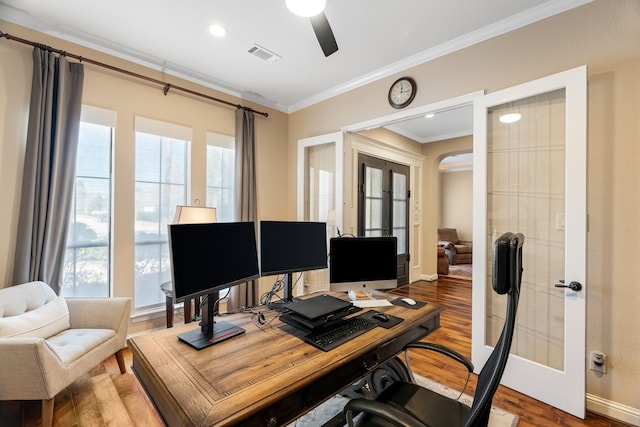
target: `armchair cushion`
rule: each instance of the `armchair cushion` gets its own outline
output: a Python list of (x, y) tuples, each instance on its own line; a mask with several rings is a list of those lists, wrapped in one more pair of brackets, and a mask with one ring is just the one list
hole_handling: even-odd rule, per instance
[(464, 245), (454, 245), (455, 248), (457, 253), (460, 254), (471, 254), (472, 252), (472, 246)]
[(47, 344), (64, 365), (68, 365), (115, 336), (115, 331), (108, 329), (68, 329), (46, 340)]
[[(48, 338), (61, 332), (70, 327), (68, 307), (63, 297), (57, 297), (48, 303), (30, 311), (26, 311), (22, 313), (8, 317), (0, 317), (0, 338), (34, 337), (39, 338)], [(26, 309), (27, 305), (21, 305)]]

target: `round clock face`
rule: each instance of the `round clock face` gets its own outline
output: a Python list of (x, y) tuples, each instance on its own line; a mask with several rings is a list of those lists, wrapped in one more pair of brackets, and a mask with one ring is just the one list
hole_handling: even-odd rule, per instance
[(404, 108), (412, 102), (416, 94), (417, 87), (416, 83), (412, 78), (406, 77), (402, 77), (393, 83), (389, 91), (388, 100), (391, 106), (395, 108)]

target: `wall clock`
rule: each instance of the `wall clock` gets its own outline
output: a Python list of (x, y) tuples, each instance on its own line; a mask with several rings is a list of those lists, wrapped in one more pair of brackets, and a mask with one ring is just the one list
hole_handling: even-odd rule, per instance
[(414, 79), (407, 77), (401, 77), (392, 84), (389, 90), (388, 97), (389, 104), (393, 107), (399, 109), (408, 106), (413, 100), (417, 91), (417, 85)]

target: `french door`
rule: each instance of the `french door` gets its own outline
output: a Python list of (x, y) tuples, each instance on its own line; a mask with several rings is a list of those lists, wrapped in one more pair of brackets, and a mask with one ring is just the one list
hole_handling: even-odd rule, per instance
[(504, 322), (505, 302), (503, 297), (495, 294), (491, 287), (491, 248), (495, 239), (505, 231), (524, 233), (522, 286), (515, 333), (510, 358), (503, 377), (502, 384), (584, 419), (585, 408), (585, 302), (588, 286), (585, 282), (586, 234), (586, 67), (581, 67), (480, 97), (474, 104), (474, 249), (472, 346), (473, 364), (482, 368), (497, 340)]
[(397, 237), (398, 271), (398, 285), (408, 284), (409, 280), (409, 182), (410, 166), (403, 165), (360, 153), (358, 157), (358, 236), (393, 236)]

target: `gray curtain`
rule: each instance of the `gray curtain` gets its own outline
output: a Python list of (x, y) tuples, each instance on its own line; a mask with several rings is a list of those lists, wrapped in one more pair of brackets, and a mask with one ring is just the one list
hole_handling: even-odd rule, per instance
[(58, 56), (45, 47), (35, 47), (33, 54), (33, 68), (32, 85), (18, 228), (13, 277), (13, 283), (18, 284), (39, 279), (47, 283), (59, 294), (65, 251), (67, 230), (74, 182), (83, 87), (84, 65), (77, 63), (69, 63), (64, 56)]
[[(237, 221), (257, 221), (257, 197), (255, 163), (255, 146), (254, 113), (250, 110), (239, 107), (236, 111), (235, 154), (235, 209)], [(242, 307), (249, 307), (258, 304), (259, 300), (257, 279), (249, 282), (231, 287), (227, 310), (236, 310)]]

